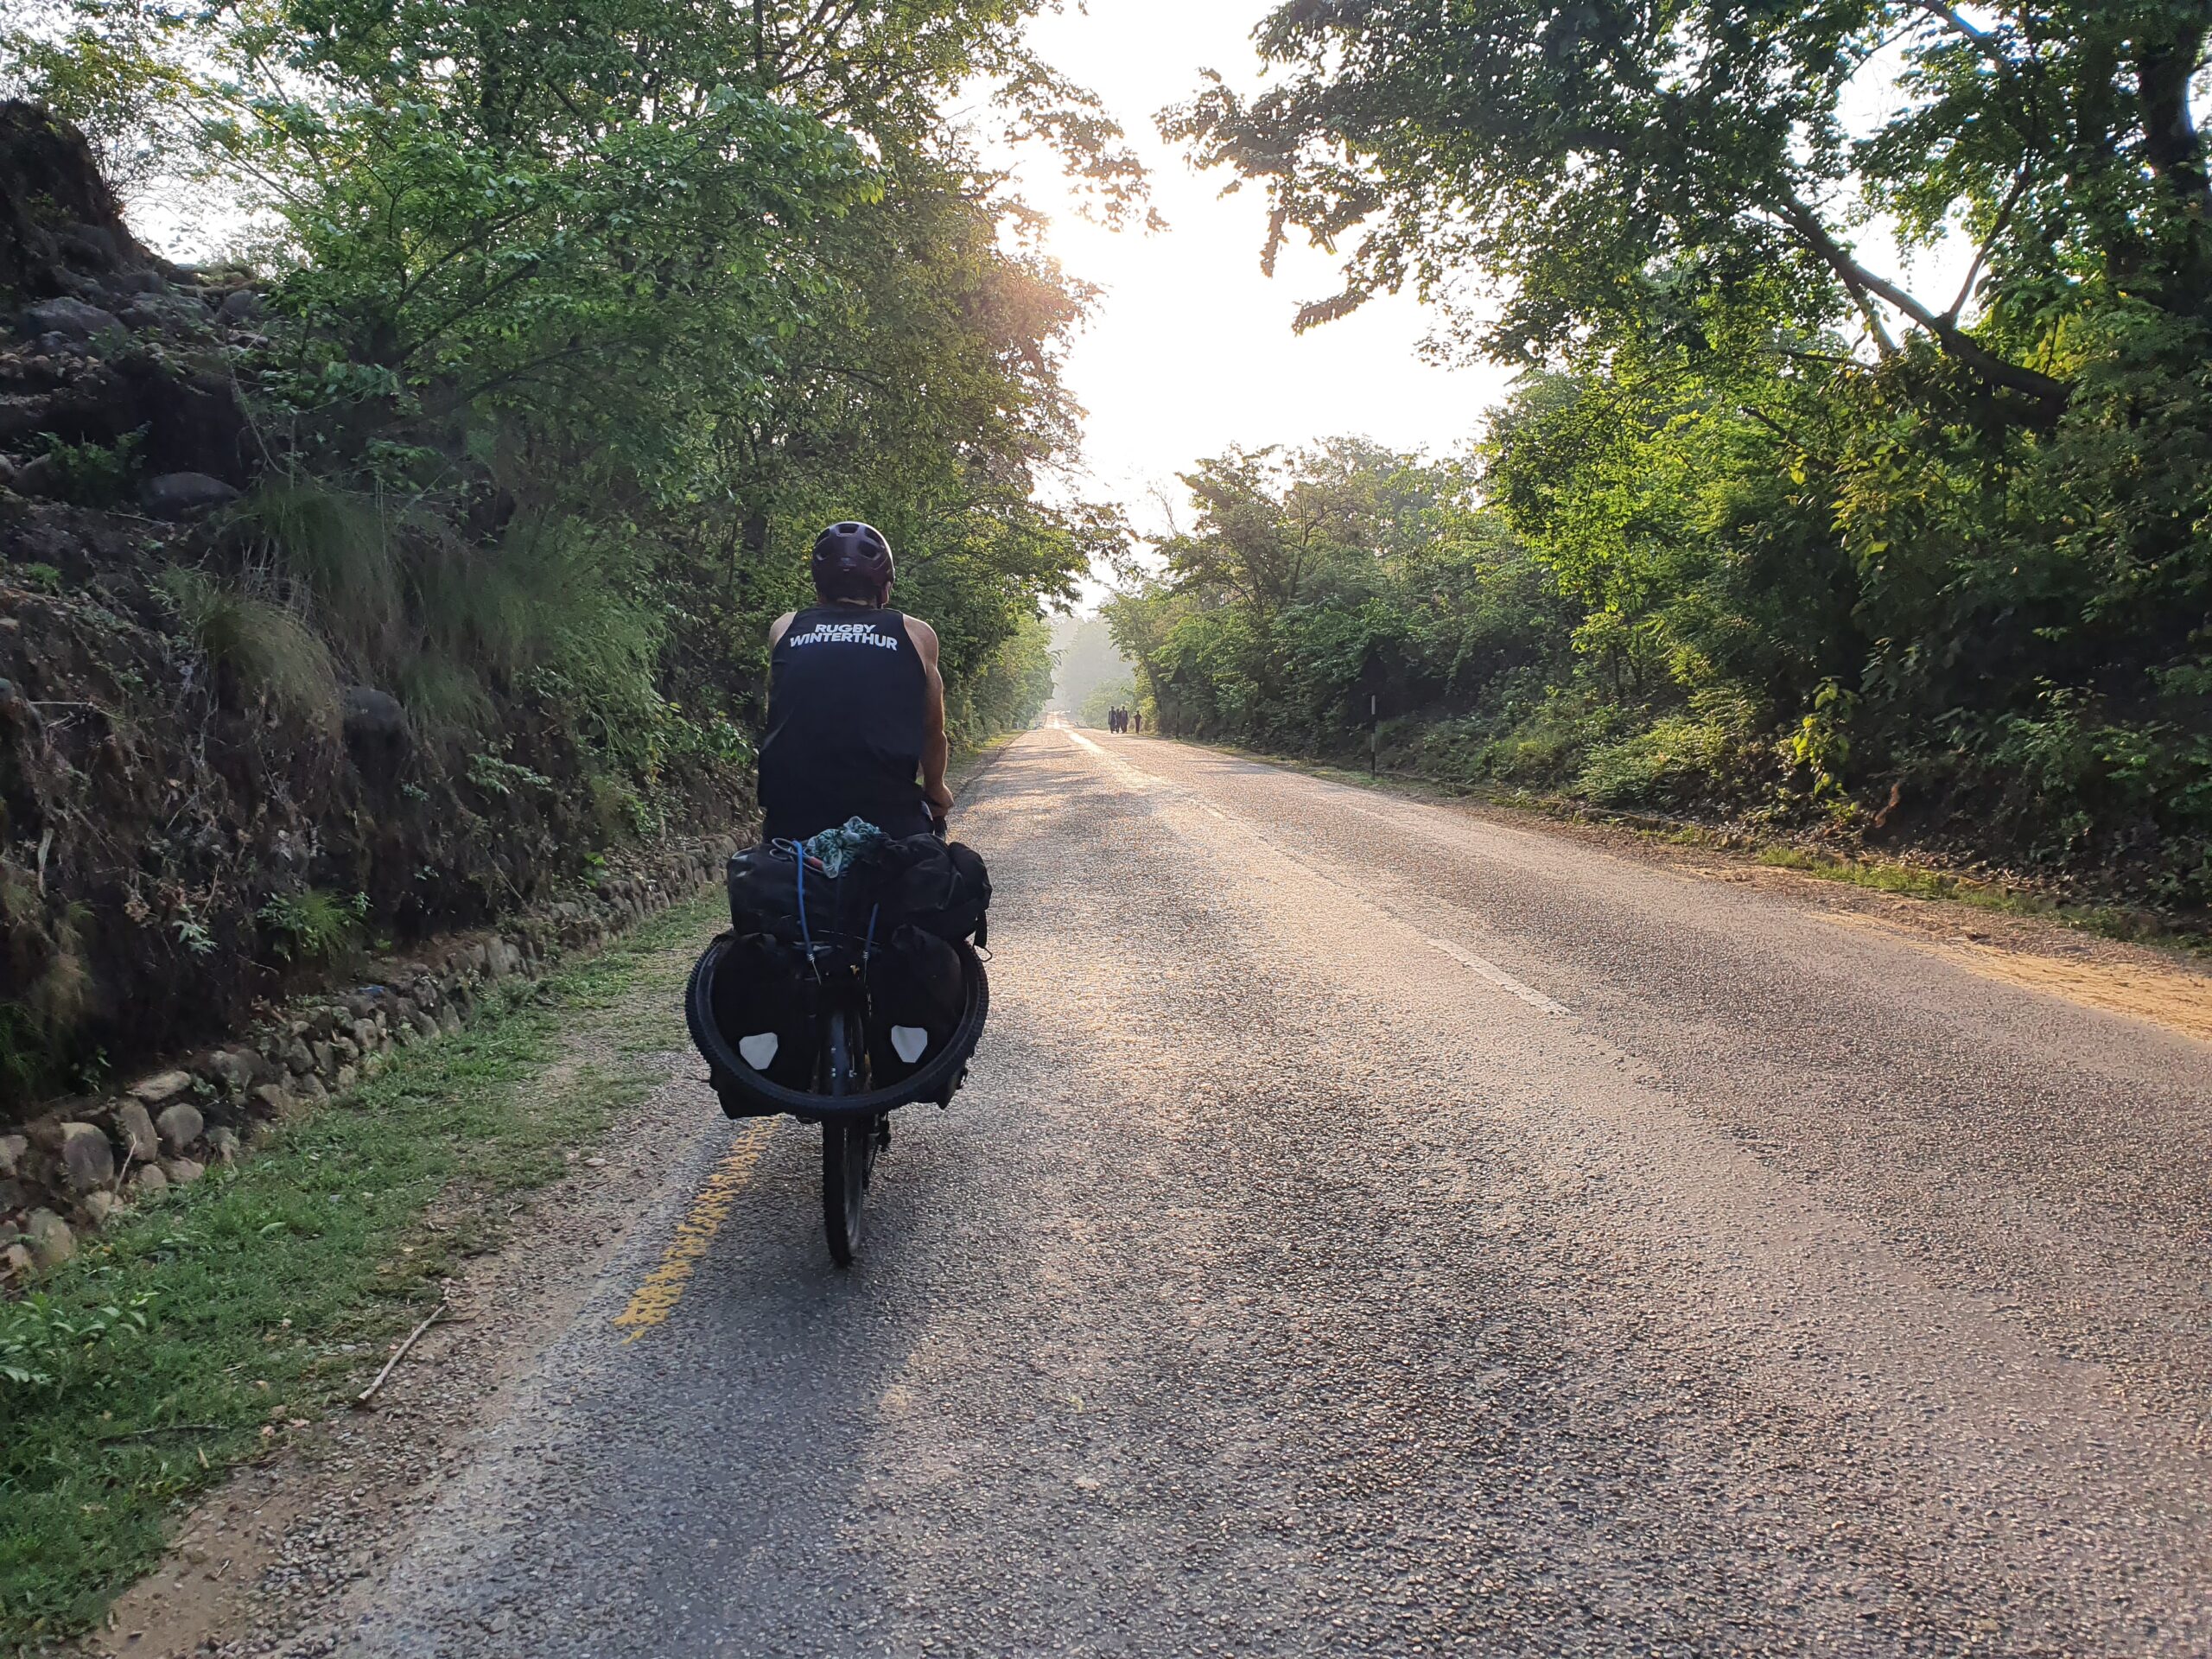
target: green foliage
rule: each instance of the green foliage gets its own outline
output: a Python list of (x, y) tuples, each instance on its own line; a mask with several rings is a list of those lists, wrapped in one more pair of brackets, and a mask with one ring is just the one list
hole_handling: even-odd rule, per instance
[(121, 506), (133, 501), (143, 435), (133, 433), (112, 445), (68, 442), (49, 435), (41, 460), (49, 471), (52, 494), (75, 505), (102, 509)]
[(265, 480), (238, 508), (234, 523), (250, 541), (252, 554), (279, 569), (309, 594), (325, 631), (333, 638), (372, 652), (385, 641), (400, 616), (403, 578), (391, 527), (377, 501), (302, 475)]
[(1137, 709), (1141, 707), (1135, 681), (1125, 677), (1092, 684), (1074, 712), (1080, 725), (1096, 728), (1104, 728), (1114, 709)]
[(335, 733), (340, 717), (340, 695), (334, 661), (327, 644), (296, 614), (278, 605), (219, 582), (196, 569), (174, 565), (163, 573), (162, 584), (192, 639), (212, 663), (232, 672), (250, 694), (265, 695), (276, 707), (327, 734)]
[(552, 780), (545, 775), (489, 753), (479, 753), (470, 755), (465, 773), (471, 783), (486, 791), (504, 797), (512, 794), (518, 787), (547, 788)]
[[(1726, 4), (1701, 0), (1649, 21), (1558, 0), (1384, 1), (1357, 7), (1281, 5), (1258, 31), (1270, 81), (1253, 98), (1217, 81), (1167, 122), (1200, 156), (1264, 184), (1275, 207), (1268, 257), (1297, 228), (1346, 253), (1344, 292), (1306, 308), (1309, 327), (1406, 283), (1446, 302), (1448, 336), (1525, 372), (1484, 447), (1482, 496), (1572, 607), (1572, 667), (1544, 645), (1540, 671), (1559, 699), (1535, 719), (1580, 785), (1612, 798), (1707, 800), (1942, 838), (2189, 906), (2211, 901), (2212, 678), (2212, 170), (2194, 103), (2212, 16), (2192, 0), (2125, 5)], [(1958, 293), (1925, 298), (1853, 248), (1857, 227), (1885, 215), (1908, 253), (1948, 237), (1972, 258)], [(1306, 658), (1277, 628), (1260, 642), (1281, 687)], [(1226, 575), (1201, 584), (1259, 626), (1265, 607)], [(1719, 695), (1738, 711), (1708, 723), (1700, 701)], [(1211, 694), (1236, 700), (1236, 677), (1209, 673)]]
[(270, 933), (273, 949), (285, 961), (331, 962), (345, 957), (359, 947), (369, 908), (367, 894), (340, 895), (309, 887), (296, 893), (271, 896), (257, 912), (257, 918)]
[(36, 1291), (16, 1301), (0, 1302), (0, 1401), (16, 1390), (64, 1389), (82, 1370), (91, 1348), (103, 1342), (111, 1346), (151, 1332), (154, 1293), (142, 1290), (122, 1300), (85, 1306), (67, 1305)]
[[(336, 684), (364, 683), (399, 699), (413, 740), (398, 785), (432, 798), (491, 749), (648, 829), (684, 802), (738, 804), (764, 688), (766, 625), (805, 594), (806, 549), (823, 522), (868, 516), (899, 545), (901, 606), (936, 623), (959, 730), (974, 738), (1033, 714), (1037, 616), (1121, 537), (1110, 511), (1039, 503), (1034, 474), (1074, 455), (1077, 414), (1060, 381), (1060, 359), (1090, 295), (1034, 250), (1027, 215), (940, 106), (984, 85), (1002, 122), (1056, 146), (1109, 220), (1141, 212), (1141, 177), (1093, 98), (1033, 57), (1021, 34), (1039, 0), (945, 0), (836, 13), (790, 0), (746, 7), (582, 0), (547, 29), (504, 0), (404, 0), (396, 11), (336, 10), (303, 0), (175, 16), (149, 0), (56, 0), (39, 29), (6, 35), (15, 81), (219, 198), (255, 225), (270, 347), (234, 365), (274, 469), (224, 523), (201, 576), (170, 579), (189, 628), (235, 687), (335, 730)], [(541, 811), (504, 773), (489, 790), (479, 767), (469, 814)]]
[(1032, 616), (1020, 619), (1011, 634), (998, 644), (985, 659), (948, 691), (948, 728), (955, 746), (971, 747), (1004, 733), (1026, 728), (1034, 721), (1051, 694), (1053, 672), (1047, 629), (1041, 620)]

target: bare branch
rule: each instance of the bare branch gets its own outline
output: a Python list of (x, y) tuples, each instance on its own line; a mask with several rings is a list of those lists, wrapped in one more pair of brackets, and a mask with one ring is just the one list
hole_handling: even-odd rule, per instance
[(2054, 416), (2064, 407), (2071, 390), (2065, 382), (2000, 358), (1960, 329), (1953, 319), (1937, 315), (1897, 283), (1866, 268), (1833, 235), (1811, 208), (1792, 194), (1783, 205), (1783, 216), (1791, 227), (1857, 297), (1866, 293), (1877, 296), (1934, 336), (1943, 351), (1980, 374), (1992, 384), (2020, 393)]
[(2014, 210), (2027, 188), (2031, 178), (2030, 166), (2024, 159), (2011, 191), (1999, 209), (1989, 232), (1977, 249), (1956, 297), (1943, 315), (1946, 320), (1955, 321), (1971, 296), (1983, 265), (2006, 226)]

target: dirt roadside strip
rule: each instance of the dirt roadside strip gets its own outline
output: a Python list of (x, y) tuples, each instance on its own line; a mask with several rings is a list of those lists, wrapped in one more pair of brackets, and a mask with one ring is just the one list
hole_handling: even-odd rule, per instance
[(719, 925), (719, 906), (712, 898), (673, 915), (630, 956), (619, 992), (590, 1006), (561, 1005), (582, 1018), (563, 1020), (557, 1058), (518, 1088), (546, 1098), (591, 1076), (628, 1076), (632, 1096), (613, 1126), (569, 1147), (554, 1179), (505, 1206), (497, 1245), (451, 1265), (443, 1286), (451, 1316), (429, 1327), (369, 1410), (334, 1409), (267, 1461), (243, 1470), (185, 1519), (157, 1569), (124, 1592), (87, 1649), (101, 1655), (262, 1654), (286, 1649), (346, 1585), (386, 1559), (457, 1464), (470, 1431), (497, 1410), (505, 1389), (544, 1343), (571, 1322), (578, 1305), (665, 1189), (702, 1133), (713, 1133), (683, 1031), (679, 992), (702, 939)]
[[(36, 1653), (102, 1619), (109, 1598), (162, 1559), (179, 1506), (246, 1470), (181, 1529), (161, 1572), (132, 1592), (182, 1605), (283, 1588), (286, 1512), (325, 1530), (366, 1493), (372, 1469), (427, 1478), (437, 1446), (410, 1385), (471, 1344), (480, 1347), (530, 1316), (534, 1287), (584, 1270), (604, 1231), (663, 1180), (652, 1107), (683, 1044), (679, 989), (700, 938), (716, 926), (720, 906), (707, 896), (664, 912), (607, 951), (557, 970), (459, 1033), (400, 1052), (374, 1083), (280, 1128), (251, 1159), (137, 1211), (7, 1312), (10, 1331), (59, 1333), (44, 1351), (50, 1384), (10, 1387), (0, 1409), (0, 1652)], [(367, 1412), (348, 1403), (443, 1293), (452, 1314), (426, 1334)], [(291, 1469), (345, 1467), (356, 1439), (373, 1450), (341, 1487), (295, 1486)], [(132, 1604), (105, 1620), (124, 1652), (149, 1650), (128, 1633), (155, 1627)]]

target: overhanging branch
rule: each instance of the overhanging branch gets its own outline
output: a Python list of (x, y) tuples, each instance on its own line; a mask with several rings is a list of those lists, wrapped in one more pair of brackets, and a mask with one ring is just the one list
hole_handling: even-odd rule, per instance
[(1933, 336), (1942, 351), (1997, 386), (2021, 394), (2053, 416), (2063, 410), (2071, 392), (2067, 383), (1999, 357), (1959, 328), (1953, 318), (1938, 315), (1897, 284), (1864, 266), (1833, 235), (1811, 208), (1792, 194), (1783, 205), (1783, 216), (1790, 227), (1855, 295), (1871, 292)]

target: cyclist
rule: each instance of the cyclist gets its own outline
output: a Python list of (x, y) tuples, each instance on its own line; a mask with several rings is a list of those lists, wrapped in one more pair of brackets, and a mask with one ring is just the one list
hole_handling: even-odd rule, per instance
[(759, 794), (767, 839), (803, 840), (858, 817), (895, 838), (927, 831), (949, 811), (952, 800), (944, 781), (949, 752), (938, 636), (930, 625), (887, 607), (895, 570), (892, 548), (881, 532), (864, 523), (844, 521), (825, 529), (815, 542), (810, 565), (818, 605), (778, 618), (770, 629), (771, 674), (768, 729), (759, 755)]

